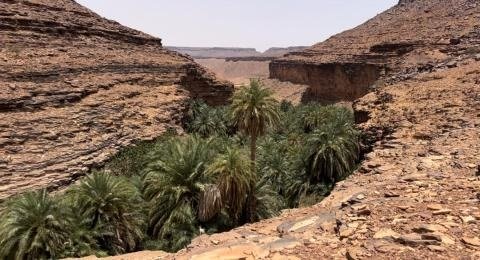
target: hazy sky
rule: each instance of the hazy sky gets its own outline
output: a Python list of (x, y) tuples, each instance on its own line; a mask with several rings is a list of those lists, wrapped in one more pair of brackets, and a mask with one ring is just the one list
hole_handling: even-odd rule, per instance
[(163, 39), (163, 45), (202, 47), (254, 47), (262, 51), (270, 47), (282, 47), (300, 45), (311, 45), (327, 38), (332, 35), (360, 24), (377, 14), (396, 4), (399, 0), (76, 0), (105, 17), (116, 20), (124, 25), (140, 30)]

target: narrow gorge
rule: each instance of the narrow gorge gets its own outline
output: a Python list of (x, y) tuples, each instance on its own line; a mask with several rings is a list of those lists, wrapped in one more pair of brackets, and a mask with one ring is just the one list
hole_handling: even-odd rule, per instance
[[(203, 100), (217, 110), (207, 111), (207, 115), (226, 112), (220, 106), (229, 104), (236, 88), (247, 83), (250, 77), (258, 78), (273, 94), (274, 99), (299, 104), (311, 102), (348, 104), (356, 119), (349, 126), (361, 135), (362, 160), (349, 177), (333, 184), (333, 189), (316, 205), (284, 210), (276, 217), (236, 227), (227, 232), (205, 232), (202, 227), (191, 232), (197, 237), (177, 252), (145, 251), (110, 257), (106, 259), (185, 259), (199, 260), (222, 259), (293, 259), (480, 259), (480, 2), (476, 0), (399, 0), (396, 5), (354, 28), (340, 33), (310, 47), (275, 48), (263, 54), (248, 48), (210, 48), (164, 47), (161, 40), (102, 17), (72, 0), (0, 0), (0, 201), (23, 192), (45, 188), (51, 191), (68, 186), (94, 169), (100, 168), (118, 152), (141, 141), (151, 141), (171, 130), (181, 133), (188, 130), (182, 124), (193, 100)], [(202, 196), (217, 195), (221, 192), (209, 183), (210, 194), (202, 190)], [(248, 142), (244, 135), (228, 144), (237, 147), (236, 142)], [(302, 147), (304, 139), (289, 140)], [(285, 130), (293, 123), (284, 121)], [(232, 131), (226, 124), (224, 132)]]

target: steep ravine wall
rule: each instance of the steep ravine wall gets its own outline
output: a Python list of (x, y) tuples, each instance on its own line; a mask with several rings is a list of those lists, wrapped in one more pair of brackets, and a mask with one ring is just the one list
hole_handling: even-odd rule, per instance
[(313, 100), (322, 101), (352, 101), (368, 93), (370, 88), (375, 82), (379, 78), (381, 69), (377, 66), (372, 64), (350, 63), (335, 63), (315, 64), (303, 63), (281, 62), (272, 62), (270, 65), (270, 78), (278, 79), (281, 81), (288, 81), (297, 84), (309, 85), (309, 88), (304, 96), (304, 101), (309, 101)]
[(188, 57), (163, 48), (160, 40), (101, 17), (71, 0), (37, 0), (15, 1), (0, 0), (0, 200), (15, 194), (30, 190), (44, 188), (54, 189), (66, 185), (88, 172), (90, 168), (99, 166), (121, 149), (138, 141), (154, 139), (170, 128), (177, 128), (188, 100), (192, 98), (201, 98), (213, 105), (226, 104), (233, 93), (233, 84), (220, 80)]
[(480, 21), (480, 3), (476, 0), (401, 0), (398, 4), (355, 28), (343, 32), (334, 36), (303, 51), (293, 52), (272, 61), (270, 67), (270, 77), (310, 85), (309, 98), (320, 100), (325, 99), (341, 100), (347, 98), (351, 100), (358, 98), (367, 93), (368, 87), (372, 85), (379, 76), (385, 77), (395, 73), (414, 73), (418, 71), (429, 71), (438, 63), (449, 58), (447, 54), (454, 50), (460, 51), (470, 47), (468, 42), (475, 43)]

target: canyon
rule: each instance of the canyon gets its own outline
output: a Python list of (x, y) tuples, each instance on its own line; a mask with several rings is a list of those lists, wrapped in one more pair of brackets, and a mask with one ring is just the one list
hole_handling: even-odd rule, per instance
[(364, 132), (364, 161), (353, 175), (337, 184), (331, 195), (315, 206), (284, 211), (279, 217), (243, 226), (224, 233), (199, 236), (190, 245), (174, 255), (161, 252), (142, 252), (129, 255), (130, 259), (387, 259), (480, 259), (480, 105), (480, 3), (470, 0), (401, 0), (397, 5), (354, 29), (339, 34), (306, 50), (276, 59), (270, 63), (270, 78), (308, 85), (309, 99), (333, 101), (352, 100), (357, 123)]
[(364, 95), (372, 90), (371, 86), (383, 75), (410, 70), (409, 72), (428, 70), (435, 64), (445, 60), (452, 60), (457, 56), (452, 54), (466, 48), (475, 48), (469, 41), (476, 41), (475, 34), (478, 27), (478, 3), (474, 1), (460, 1), (452, 6), (450, 1), (438, 1), (401, 1), (394, 7), (353, 29), (334, 36), (324, 42), (315, 45), (305, 51), (292, 53), (282, 58), (277, 59), (270, 64), (270, 77), (311, 86), (308, 91), (311, 98), (319, 100), (335, 100), (339, 99), (352, 101)]
[(262, 53), (250, 48), (225, 48), (213, 47), (207, 48), (185, 47), (165, 47), (171, 50), (174, 50), (186, 55), (193, 57), (195, 61), (217, 75), (218, 78), (231, 82), (238, 88), (249, 84), (250, 79), (260, 79), (264, 86), (272, 90), (275, 98), (279, 101), (288, 100), (294, 104), (298, 104), (306, 100), (306, 91), (309, 86), (302, 84), (297, 84), (287, 81), (282, 82), (276, 79), (269, 78), (270, 71), (269, 64), (273, 59), (281, 57), (288, 53), (303, 50), (307, 47), (296, 46), (298, 47), (277, 48), (273, 47)]
[[(326, 199), (312, 207), (284, 210), (280, 216), (236, 228), (228, 232), (196, 237), (189, 246), (174, 254), (162, 252), (139, 252), (110, 259), (415, 259), (480, 259), (480, 3), (476, 0), (400, 0), (398, 4), (357, 27), (334, 36), (326, 41), (263, 63), (260, 71), (247, 64), (240, 78), (258, 72), (273, 83), (269, 88), (303, 86), (302, 101), (352, 102), (358, 127), (364, 132), (363, 143), (364, 160), (354, 174), (338, 184)], [(36, 0), (22, 1), (0, 0), (0, 87), (0, 199), (31, 189), (47, 188), (53, 189), (67, 185), (93, 168), (101, 165), (120, 149), (141, 140), (151, 140), (170, 128), (180, 131), (179, 123), (187, 102), (193, 98), (202, 98), (212, 105), (223, 105), (233, 93), (234, 85), (218, 78), (208, 69), (201, 67), (191, 57), (163, 48), (160, 40), (103, 18), (70, 0)], [(232, 73), (222, 75), (226, 78), (237, 76)], [(224, 64), (218, 64), (218, 70), (225, 70)], [(241, 60), (221, 62), (254, 62)], [(278, 99), (292, 99), (288, 95)]]
[(154, 139), (170, 128), (177, 129), (187, 102), (193, 98), (201, 98), (214, 105), (226, 103), (233, 92), (233, 85), (229, 82), (218, 80), (213, 74), (197, 64), (189, 57), (162, 48), (161, 40), (123, 26), (113, 21), (107, 20), (74, 2), (67, 0), (46, 0), (12, 1), (2, 0), (0, 4), (0, 170), (0, 199), (28, 190), (43, 188), (54, 189), (65, 186), (86, 173), (92, 168), (100, 166), (119, 150), (138, 141)]

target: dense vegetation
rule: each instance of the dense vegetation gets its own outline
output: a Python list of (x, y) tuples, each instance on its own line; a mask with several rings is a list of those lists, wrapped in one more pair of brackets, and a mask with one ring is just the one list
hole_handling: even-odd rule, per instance
[(188, 244), (192, 238), (202, 233), (212, 233), (227, 230), (242, 224), (278, 215), (282, 209), (308, 205), (318, 202), (331, 191), (334, 184), (347, 176), (353, 171), (358, 159), (358, 133), (354, 127), (352, 113), (346, 108), (313, 104), (294, 106), (287, 102), (278, 103), (271, 97), (271, 93), (253, 80), (249, 87), (244, 88), (236, 93), (231, 106), (213, 108), (199, 101), (193, 102), (185, 122), (186, 135), (167, 133), (154, 142), (139, 144), (120, 153), (100, 171), (94, 172), (63, 193), (50, 195), (45, 191), (30, 192), (7, 201), (1, 209), (0, 228), (0, 259), (47, 259), (51, 258), (117, 254), (144, 249), (179, 250)]

